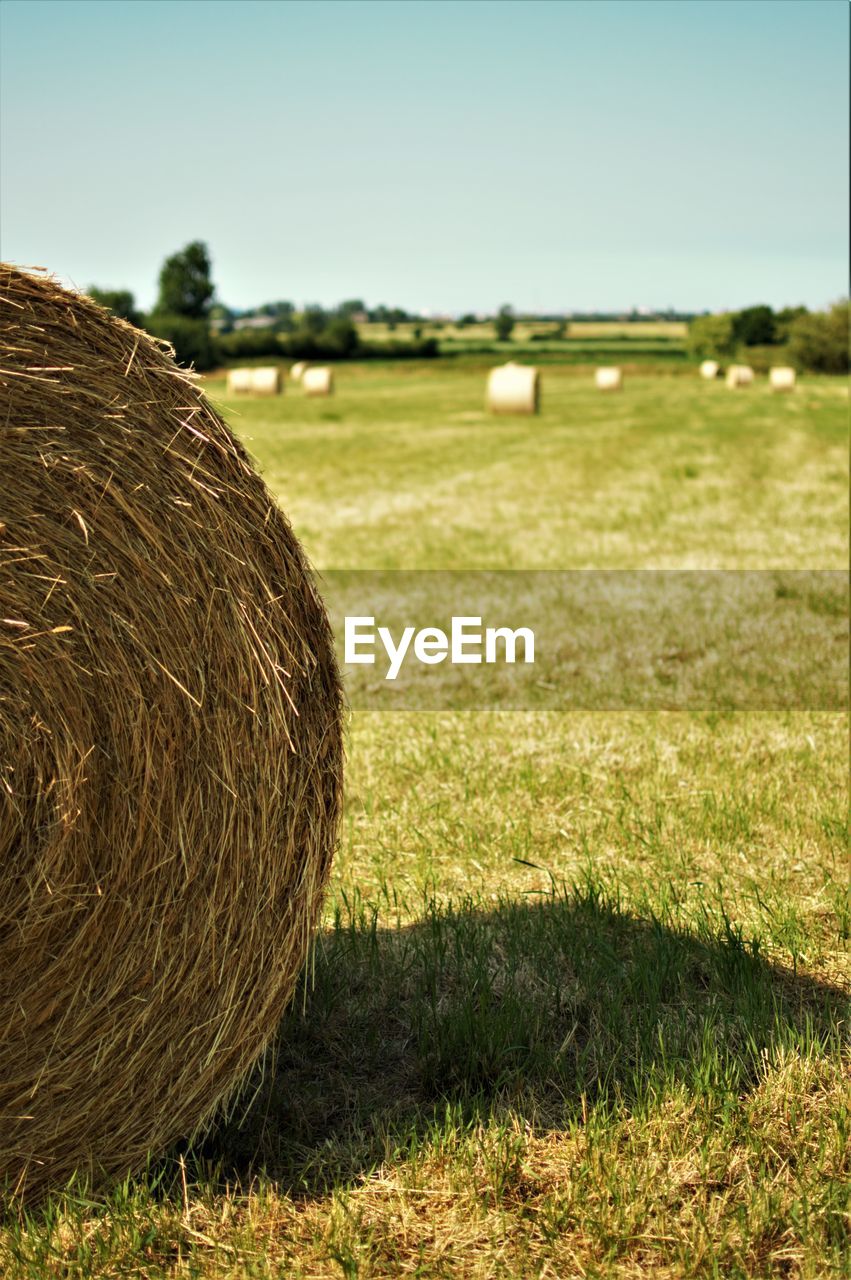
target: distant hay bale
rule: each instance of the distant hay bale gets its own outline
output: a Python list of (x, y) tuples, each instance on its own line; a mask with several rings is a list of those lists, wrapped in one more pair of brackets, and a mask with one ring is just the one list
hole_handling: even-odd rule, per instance
[(308, 366), (307, 362), (299, 361), (294, 364), (290, 369), (290, 377), (295, 382), (300, 381)]
[(15, 482), (4, 489), (0, 547), (0, 1185), (34, 1198), (81, 1169), (99, 1189), (203, 1123), (232, 1092), (274, 1034), (307, 955), (335, 845), (341, 794), (341, 693), (328, 620), (300, 544), (238, 442), (187, 373), (152, 338), (50, 280), (3, 265), (0, 269), (0, 466)]
[(226, 386), (228, 394), (247, 394), (251, 392), (253, 372), (251, 368), (230, 368), (227, 373)]
[(595, 373), (595, 384), (597, 389), (609, 391), (622, 389), (623, 381), (622, 372), (619, 367), (598, 367)]
[(257, 367), (253, 369), (252, 392), (256, 395), (279, 395), (283, 389), (283, 379), (280, 369), (274, 365), (269, 367)]
[(333, 394), (334, 388), (334, 381), (332, 371), (329, 367), (308, 367), (301, 376), (301, 384), (307, 396), (327, 396)]
[(791, 391), (795, 389), (796, 381), (796, 372), (793, 367), (775, 366), (770, 369), (769, 374), (769, 383), (772, 390), (779, 391)]
[(540, 403), (540, 376), (536, 368), (510, 362), (490, 371), (487, 384), (486, 407), (492, 414), (538, 414)]
[(716, 379), (720, 370), (719, 362), (712, 360), (705, 360), (701, 363), (699, 371), (701, 377), (708, 380), (712, 380)]
[(249, 367), (232, 369), (228, 371), (227, 380), (227, 392), (231, 394), (279, 395), (284, 387), (280, 369), (274, 366), (268, 367)]
[(737, 388), (750, 386), (754, 380), (754, 371), (752, 367), (745, 365), (731, 365), (728, 369), (726, 377), (726, 384), (728, 388)]

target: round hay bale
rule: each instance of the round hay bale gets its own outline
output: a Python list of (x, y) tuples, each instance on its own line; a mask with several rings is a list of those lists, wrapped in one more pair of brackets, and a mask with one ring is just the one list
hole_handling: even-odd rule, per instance
[(328, 367), (313, 366), (306, 369), (301, 376), (301, 383), (306, 395), (311, 396), (327, 396), (333, 394), (334, 388), (334, 382), (332, 370)]
[(490, 371), (487, 384), (486, 407), (492, 414), (535, 414), (539, 411), (540, 399), (540, 377), (537, 369), (510, 362)]
[(341, 792), (341, 695), (329, 624), (306, 559), (289, 525), (236, 440), (189, 375), (153, 339), (53, 282), (3, 265), (0, 269), (0, 466), (15, 482), (4, 491), (0, 549), (0, 1184), (31, 1197), (60, 1184), (77, 1168), (102, 1187), (206, 1121), (244, 1076), (277, 1028), (309, 949), (336, 840)]
[(280, 369), (274, 366), (267, 367), (249, 367), (232, 369), (228, 371), (227, 380), (227, 390), (229, 394), (277, 395), (283, 391), (283, 381)]
[(796, 384), (796, 372), (793, 367), (775, 366), (770, 369), (769, 374), (769, 383), (772, 390), (777, 391), (794, 391)]
[(598, 390), (611, 391), (622, 389), (623, 381), (622, 372), (619, 367), (598, 367), (595, 372), (595, 384)]
[(704, 360), (701, 364), (699, 370), (701, 377), (708, 380), (713, 380), (717, 378), (720, 370), (719, 362), (712, 360)]
[(247, 367), (243, 368), (230, 368), (227, 373), (226, 386), (228, 394), (250, 394), (252, 390), (253, 370)]
[(754, 371), (752, 367), (743, 365), (731, 365), (728, 369), (726, 377), (726, 387), (733, 389), (750, 386), (754, 380)]
[(280, 394), (283, 390), (283, 379), (280, 369), (274, 365), (269, 367), (255, 367), (252, 371), (252, 383), (251, 390), (256, 395), (266, 395), (275, 396)]
[(308, 367), (307, 362), (301, 361), (291, 366), (290, 371), (290, 376), (293, 381), (300, 381)]

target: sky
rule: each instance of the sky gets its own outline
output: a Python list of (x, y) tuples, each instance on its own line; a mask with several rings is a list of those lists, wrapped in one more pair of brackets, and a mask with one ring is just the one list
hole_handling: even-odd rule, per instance
[(219, 299), (238, 309), (281, 298), (326, 304), (357, 297), (431, 312), (490, 311), (507, 302), (522, 310), (723, 309), (756, 303), (824, 305), (847, 290), (848, 8), (844, 0), (208, 0), (3, 0), (0, 4), (0, 253), (6, 261), (47, 267), (67, 283), (131, 288), (142, 306), (152, 305), (163, 259), (194, 238), (209, 244)]

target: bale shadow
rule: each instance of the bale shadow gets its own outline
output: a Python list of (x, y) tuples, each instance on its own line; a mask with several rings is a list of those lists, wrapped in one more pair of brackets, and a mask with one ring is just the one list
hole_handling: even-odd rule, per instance
[(315, 1195), (366, 1172), (399, 1149), (420, 1141), (451, 1109), (454, 1120), (472, 1121), (514, 1112), (543, 1128), (560, 1128), (583, 1107), (601, 1100), (631, 1107), (678, 1080), (694, 1091), (748, 1091), (764, 1067), (762, 1053), (776, 1047), (837, 1049), (850, 1011), (847, 991), (768, 963), (725, 916), (707, 918), (697, 934), (630, 914), (593, 885), (484, 909), (473, 901), (448, 909), (431, 908), (417, 924), (397, 929), (378, 928), (375, 916), (355, 908), (318, 939), (313, 980), (305, 983), (281, 1028), (274, 1049), (239, 1105), (189, 1152), (205, 1175), (247, 1184), (262, 1171), (292, 1194)]

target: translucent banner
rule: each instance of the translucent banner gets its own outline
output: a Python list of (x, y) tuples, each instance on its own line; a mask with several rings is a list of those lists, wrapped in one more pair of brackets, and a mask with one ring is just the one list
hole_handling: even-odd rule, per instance
[(849, 574), (840, 571), (344, 571), (322, 574), (322, 588), (331, 616), (348, 699), (352, 706), (382, 709), (773, 709), (846, 710), (849, 702)]

